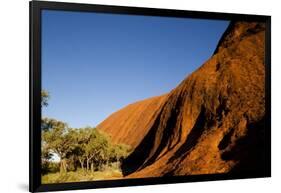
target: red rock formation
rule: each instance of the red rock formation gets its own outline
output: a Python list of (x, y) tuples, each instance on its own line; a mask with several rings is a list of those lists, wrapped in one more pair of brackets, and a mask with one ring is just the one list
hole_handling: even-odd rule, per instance
[(159, 109), (161, 109), (164, 101), (166, 100), (166, 95), (154, 97), (141, 101), (131, 104), (109, 116), (107, 119), (96, 127), (99, 128), (109, 135), (114, 143), (123, 143), (129, 145), (134, 149), (141, 141), (147, 133), (151, 126), (151, 125), (155, 120), (159, 113)]
[(264, 163), (264, 143), (263, 139), (265, 108), (265, 76), (264, 55), (265, 27), (263, 23), (237, 22), (232, 24), (220, 41), (214, 55), (199, 68), (184, 80), (173, 90), (168, 94), (132, 104), (115, 113), (99, 125), (101, 129), (110, 134), (115, 142), (126, 143), (133, 146), (134, 152), (123, 162), (123, 173), (129, 177), (151, 177), (169, 175), (186, 175), (236, 172), (254, 172), (261, 171)]

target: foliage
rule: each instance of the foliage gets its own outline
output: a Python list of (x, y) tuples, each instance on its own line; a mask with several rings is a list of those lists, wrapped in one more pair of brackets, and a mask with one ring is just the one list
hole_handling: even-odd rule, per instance
[(69, 128), (66, 123), (61, 122), (54, 119), (43, 118), (42, 121), (42, 166), (46, 166), (43, 164), (46, 162), (50, 162), (54, 154), (59, 157), (60, 167), (60, 172), (75, 171), (79, 168), (83, 170), (94, 172), (95, 171), (101, 171), (109, 165), (113, 163), (118, 164), (123, 161), (124, 158), (127, 157), (130, 152), (129, 146), (122, 144), (114, 144), (110, 142), (110, 138), (100, 131), (95, 128), (89, 128), (91, 127), (77, 129)]
[[(85, 179), (80, 177), (74, 179), (72, 172), (80, 172), (82, 176), (86, 175), (88, 179), (93, 177), (93, 173), (97, 174), (98, 172), (111, 171), (113, 167), (115, 172), (120, 170), (120, 163), (130, 154), (130, 147), (123, 144), (113, 144), (108, 136), (97, 129), (90, 127), (76, 129), (68, 127), (67, 123), (50, 118), (42, 118), (41, 123), (41, 136), (42, 134), (41, 150), (42, 170), (43, 178), (47, 182), (62, 182)], [(41, 103), (42, 106), (48, 106), (49, 93), (43, 90), (41, 93), (42, 98)], [(53, 159), (54, 157), (58, 157), (57, 164)]]
[(41, 93), (41, 106), (43, 107), (44, 106), (48, 106), (48, 101), (50, 98), (49, 92), (45, 91), (47, 90), (42, 90)]

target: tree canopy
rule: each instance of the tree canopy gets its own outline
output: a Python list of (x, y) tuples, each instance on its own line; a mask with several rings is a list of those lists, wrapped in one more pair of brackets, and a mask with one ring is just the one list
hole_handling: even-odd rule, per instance
[(46, 119), (42, 119), (42, 146), (44, 150), (45, 155), (49, 155), (44, 157), (45, 160), (49, 158), (50, 161), (53, 154), (57, 155), (60, 160), (60, 171), (65, 172), (69, 169), (70, 163), (76, 168), (80, 167), (80, 168), (93, 171), (100, 170), (104, 167), (112, 163), (119, 163), (129, 154), (130, 150), (129, 146), (122, 144), (115, 144), (111, 143), (110, 138), (105, 134), (99, 131), (98, 129), (89, 127), (85, 128), (81, 128), (77, 129), (69, 128), (66, 123), (61, 122), (54, 119), (44, 118)]
[[(46, 117), (41, 119), (41, 129), (42, 145), (41, 149), (42, 167), (43, 171), (47, 173), (53, 169), (49, 167), (56, 164), (51, 160), (55, 157), (58, 157), (59, 167), (60, 172), (66, 172), (70, 170), (77, 170), (77, 168), (81, 168), (82, 170), (89, 171), (102, 170), (103, 168), (112, 164), (120, 164), (124, 158), (128, 156), (130, 152), (130, 147), (123, 144), (115, 144), (111, 142), (110, 138), (99, 130), (93, 127), (79, 128), (70, 128), (67, 123), (51, 118)], [(44, 90), (41, 93), (41, 106), (44, 107), (48, 106), (48, 101), (50, 97), (49, 93)]]

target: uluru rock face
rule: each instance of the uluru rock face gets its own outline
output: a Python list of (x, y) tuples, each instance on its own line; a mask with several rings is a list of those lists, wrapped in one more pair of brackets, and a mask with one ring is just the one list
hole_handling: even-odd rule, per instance
[(220, 41), (213, 56), (198, 69), (181, 82), (177, 87), (167, 94), (142, 101), (130, 105), (112, 115), (98, 126), (102, 130), (110, 135), (115, 142), (130, 144), (134, 150), (124, 162), (122, 168), (124, 175), (130, 178), (176, 175), (210, 174), (217, 173), (263, 173), (265, 158), (264, 140), (265, 96), (265, 68), (264, 64), (265, 38), (265, 27), (264, 23), (242, 22), (233, 22)]
[(114, 143), (123, 143), (131, 146), (133, 150), (141, 141), (147, 133), (151, 127), (151, 125), (155, 120), (158, 115), (163, 104), (166, 99), (166, 95), (154, 97), (141, 101), (131, 104), (109, 116), (107, 119), (96, 127), (102, 130), (109, 135)]

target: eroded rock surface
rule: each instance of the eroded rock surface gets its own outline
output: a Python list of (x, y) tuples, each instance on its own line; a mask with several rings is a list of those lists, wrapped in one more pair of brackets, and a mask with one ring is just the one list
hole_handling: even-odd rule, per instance
[(110, 135), (115, 142), (130, 144), (135, 151), (124, 161), (122, 167), (124, 175), (128, 177), (150, 177), (170, 175), (182, 175), (238, 172), (256, 172), (264, 167), (264, 140), (265, 94), (265, 68), (264, 59), (265, 27), (264, 23), (242, 22), (236, 22), (231, 24), (230, 28), (220, 41), (213, 56), (198, 69), (181, 82), (178, 86), (169, 93), (162, 96), (152, 98), (132, 104), (113, 114), (99, 125), (98, 127)]

